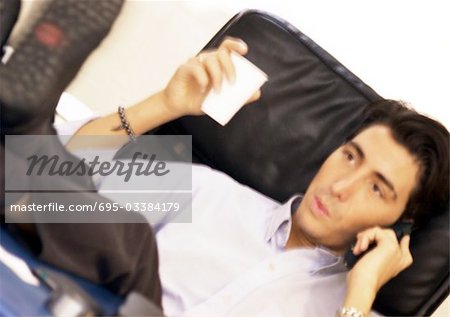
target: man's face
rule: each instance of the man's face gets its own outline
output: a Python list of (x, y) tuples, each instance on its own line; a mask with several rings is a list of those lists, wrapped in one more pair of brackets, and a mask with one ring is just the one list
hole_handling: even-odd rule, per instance
[(323, 164), (308, 188), (303, 200), (293, 219), (293, 229), (309, 241), (329, 248), (336, 251), (341, 251), (348, 245), (358, 232), (373, 226), (387, 226), (393, 224), (401, 215), (405, 207), (411, 192), (415, 188), (419, 167), (413, 156), (403, 146), (396, 142), (392, 136), (389, 128), (381, 125), (374, 125), (364, 130), (347, 143), (333, 152)]

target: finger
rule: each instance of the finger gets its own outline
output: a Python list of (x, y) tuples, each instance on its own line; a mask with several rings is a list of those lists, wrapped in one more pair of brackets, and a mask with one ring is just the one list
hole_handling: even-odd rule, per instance
[(229, 50), (233, 50), (241, 55), (245, 55), (248, 51), (248, 47), (246, 43), (242, 40), (237, 38), (230, 37), (226, 37), (222, 43), (220, 44), (219, 49), (221, 48), (225, 48)]
[(360, 252), (360, 241), (362, 240), (358, 239), (353, 247), (352, 251), (354, 255), (358, 255)]
[(356, 239), (352, 248), (352, 251), (354, 255), (358, 255), (359, 253), (360, 246), (361, 240), (363, 236), (361, 232), (357, 234)]
[(228, 50), (224, 49), (219, 49), (218, 52), (218, 58), (221, 65), (229, 82), (234, 83), (235, 81), (235, 70), (233, 62), (232, 62), (230, 54)]
[(371, 241), (372, 241), (371, 237), (367, 236), (365, 236), (361, 239), (360, 250), (361, 253), (367, 250)]
[(214, 52), (217, 49), (210, 48), (209, 49), (205, 49), (201, 51), (201, 52), (196, 55), (197, 58), (202, 56), (206, 56)]
[(387, 237), (394, 242), (399, 243), (399, 242), (396, 235), (395, 231), (392, 229), (387, 229), (386, 232), (386, 237)]
[(213, 87), (216, 92), (220, 92), (220, 90), (222, 83), (222, 70), (219, 62), (216, 57), (212, 56), (208, 56), (203, 63), (206, 68), (208, 75), (212, 82)]
[(402, 255), (403, 262), (404, 264), (404, 268), (406, 268), (410, 266), (413, 262), (413, 258), (409, 248), (410, 242), (410, 237), (409, 235), (405, 235), (402, 239), (400, 243), (400, 247)]
[(197, 55), (199, 56), (189, 58), (186, 64), (191, 65), (195, 65), (199, 64), (200, 55)]
[(191, 76), (195, 79), (200, 88), (201, 91), (204, 92), (206, 91), (209, 85), (209, 78), (204, 68), (200, 66), (192, 66), (191, 72)]
[(376, 227), (372, 227), (374, 228), (370, 228), (358, 233), (357, 236), (357, 244), (355, 245), (355, 249), (354, 254), (357, 255), (367, 250), (371, 242), (375, 240), (375, 236), (378, 228)]
[(194, 78), (199, 85), (204, 88), (205, 87), (209, 85), (209, 78), (203, 65), (198, 61), (196, 57), (194, 59), (194, 57), (189, 59), (186, 63), (179, 68), (179, 71), (183, 73), (183, 76), (187, 76), (194, 77)]
[(410, 237), (410, 235), (407, 235), (403, 236), (403, 237), (400, 242), (400, 246), (403, 251), (405, 249), (409, 251)]
[(365, 235), (366, 233), (362, 234), (359, 234), (357, 237), (357, 241), (354, 248), (354, 254), (357, 255), (361, 254), (362, 252), (362, 243), (365, 237)]
[(209, 53), (202, 52), (196, 56), (189, 59), (187, 64), (199, 66), (199, 65), (203, 66), (203, 61), (207, 60), (205, 59), (211, 54)]
[(410, 237), (409, 235), (405, 235), (401, 240), (400, 243), (400, 247), (402, 254), (402, 255), (406, 256), (411, 254), (410, 251), (409, 244), (410, 246)]
[(202, 64), (209, 58), (213, 56), (215, 52), (213, 51), (207, 50), (202, 52), (196, 56), (196, 61), (197, 61)]
[(247, 100), (246, 104), (248, 104), (254, 102), (260, 98), (261, 96), (261, 90), (259, 89)]

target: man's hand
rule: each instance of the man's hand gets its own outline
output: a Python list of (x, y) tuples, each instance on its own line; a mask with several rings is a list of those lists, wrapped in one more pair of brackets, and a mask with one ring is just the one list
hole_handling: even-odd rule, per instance
[(366, 313), (370, 311), (372, 304), (379, 289), (388, 281), (412, 264), (413, 260), (409, 249), (410, 235), (403, 236), (399, 244), (393, 229), (383, 229), (379, 227), (374, 227), (361, 232), (357, 236), (357, 242), (353, 250), (354, 254), (357, 255), (367, 250), (372, 243), (377, 245), (361, 258), (349, 273), (347, 277), (347, 293), (344, 306), (352, 306), (357, 308)]
[[(230, 54), (233, 51), (241, 55), (245, 55), (248, 50), (246, 43), (241, 40), (227, 37), (221, 44), (218, 49), (205, 51), (190, 59), (184, 64), (179, 67), (163, 91), (164, 101), (169, 111), (179, 116), (188, 115), (198, 115), (203, 114), (201, 106), (210, 89), (213, 87), (216, 91), (220, 91), (223, 80), (228, 80), (232, 83), (235, 79), (235, 71)], [(258, 91), (250, 98), (248, 102), (257, 100), (261, 93)]]

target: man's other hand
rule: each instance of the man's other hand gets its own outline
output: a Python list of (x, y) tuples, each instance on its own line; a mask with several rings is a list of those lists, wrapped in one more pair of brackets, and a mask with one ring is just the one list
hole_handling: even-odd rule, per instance
[[(241, 55), (245, 55), (248, 50), (247, 44), (243, 41), (235, 38), (227, 37), (220, 45), (217, 49), (204, 51), (195, 57), (191, 58), (184, 64), (179, 67), (163, 91), (164, 101), (169, 111), (173, 112), (179, 116), (188, 115), (199, 115), (204, 114), (200, 107), (211, 88), (219, 92), (224, 79), (234, 83), (235, 77), (235, 70), (230, 55), (232, 51)], [(260, 96), (259, 89), (246, 103), (257, 100)]]

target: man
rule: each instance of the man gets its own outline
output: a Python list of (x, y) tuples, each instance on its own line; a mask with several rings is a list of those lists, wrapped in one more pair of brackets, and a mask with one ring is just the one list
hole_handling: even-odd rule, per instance
[[(386, 228), (400, 219), (420, 225), (429, 215), (423, 214), (423, 210), (436, 210), (448, 204), (448, 131), (440, 124), (416, 113), (393, 101), (385, 101), (372, 106), (365, 123), (349, 141), (332, 153), (324, 163), (302, 198), (294, 197), (285, 204), (281, 205), (245, 186), (241, 185), (222, 173), (200, 166), (193, 166), (193, 224), (166, 224), (157, 232), (164, 311), (170, 315), (324, 315), (330, 315), (342, 305), (338, 316), (362, 316), (368, 314), (377, 292), (385, 283), (412, 263), (408, 234), (398, 242), (393, 231)], [(200, 105), (211, 87), (219, 91), (222, 80), (234, 80), (234, 70), (229, 54), (232, 50), (243, 55), (248, 51), (245, 43), (236, 39), (226, 39), (217, 50), (202, 53), (179, 68), (165, 89), (125, 111), (127, 116), (114, 114), (87, 123), (77, 130), (76, 135), (108, 134), (112, 135), (141, 134), (166, 122), (184, 115), (201, 115)], [(341, 256), (356, 236), (357, 242), (352, 252), (357, 255), (372, 248), (348, 273), (343, 269)], [(128, 129), (116, 129), (119, 126), (133, 127)], [(251, 99), (259, 98), (259, 91)]]

